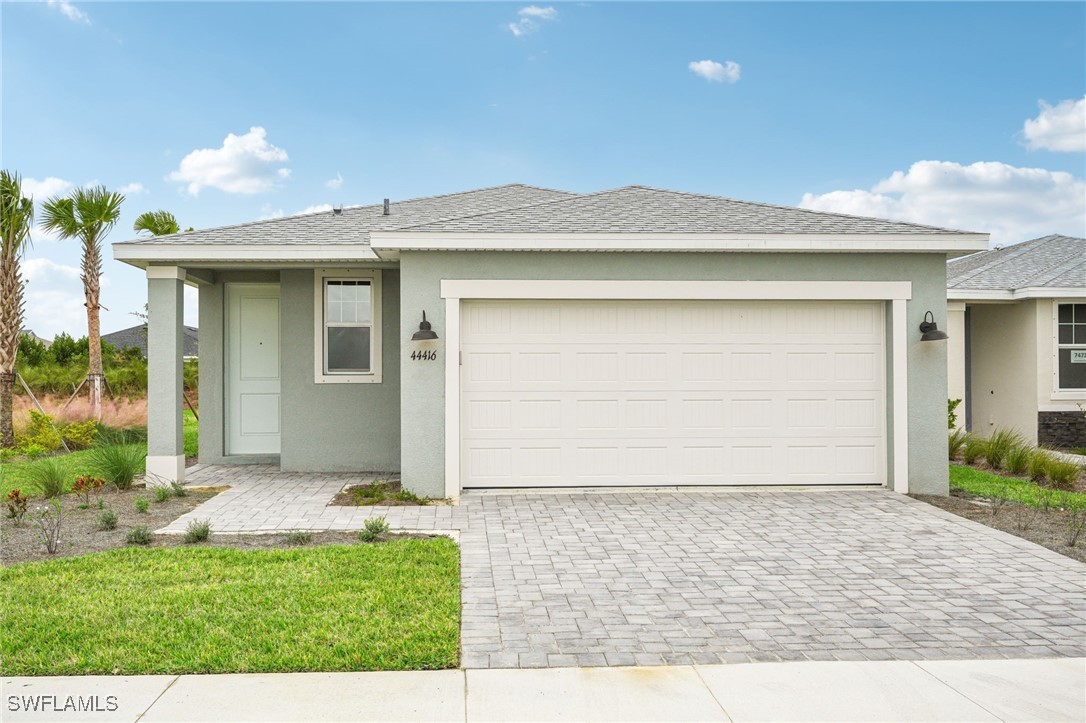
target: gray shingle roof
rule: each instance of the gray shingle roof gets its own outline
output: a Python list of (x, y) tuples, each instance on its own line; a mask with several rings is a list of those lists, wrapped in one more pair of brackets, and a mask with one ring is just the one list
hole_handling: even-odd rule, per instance
[[(143, 324), (114, 332), (102, 336), (102, 341), (109, 343), (120, 350), (133, 347), (138, 348), (145, 357), (147, 353), (147, 324)], [(198, 357), (198, 328), (189, 326), (183, 326), (183, 357)]]
[(985, 251), (954, 260), (947, 264), (947, 289), (1004, 290), (1012, 291), (1023, 288), (1086, 288), (1086, 239), (1059, 235), (1050, 235), (1007, 247)]
[(346, 207), (338, 217), (330, 211), (306, 215), (285, 217), (243, 224), (127, 241), (121, 244), (159, 245), (167, 244), (368, 244), (370, 231), (395, 229), (459, 215), (477, 214), (573, 196), (570, 192), (541, 188), (520, 184), (511, 184), (492, 188), (392, 202), (390, 215), (383, 216), (383, 204)]
[(518, 233), (651, 233), (828, 234), (957, 234), (962, 232), (916, 224), (845, 215), (638, 186), (630, 186), (598, 193), (555, 199), (527, 206), (474, 215), (461, 213), (456, 217), (399, 229), (428, 232)]

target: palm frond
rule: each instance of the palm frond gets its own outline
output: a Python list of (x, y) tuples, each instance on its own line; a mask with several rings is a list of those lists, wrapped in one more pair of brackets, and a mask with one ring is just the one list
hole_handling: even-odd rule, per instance
[(179, 225), (173, 214), (165, 210), (158, 210), (145, 212), (139, 215), (135, 221), (133, 228), (137, 233), (146, 232), (153, 236), (176, 234), (180, 231)]

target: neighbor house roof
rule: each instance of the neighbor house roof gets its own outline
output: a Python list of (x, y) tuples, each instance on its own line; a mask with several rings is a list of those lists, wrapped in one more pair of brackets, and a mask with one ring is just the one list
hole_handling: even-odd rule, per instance
[[(119, 349), (132, 348), (138, 348), (145, 357), (147, 353), (147, 324), (136, 326), (114, 332), (102, 336), (102, 341), (106, 342)], [(183, 326), (183, 357), (198, 357), (198, 328), (189, 326)]]
[(984, 251), (949, 262), (947, 269), (948, 296), (954, 299), (1004, 299), (1063, 296), (1077, 293), (1086, 294), (1086, 239), (1059, 235), (1050, 235), (1010, 246)]
[[(386, 216), (381, 204), (345, 208), (338, 214), (331, 211), (130, 241), (114, 244), (115, 258), (140, 266), (157, 263), (199, 267), (199, 263), (273, 261), (278, 262), (395, 260), (401, 250), (422, 249), (450, 250), (469, 249), (650, 251), (772, 250), (811, 251), (914, 251), (964, 253), (987, 247), (987, 235), (902, 222), (837, 214), (636, 186), (585, 195), (518, 184), (395, 202)], [(470, 237), (484, 242), (463, 242)]]

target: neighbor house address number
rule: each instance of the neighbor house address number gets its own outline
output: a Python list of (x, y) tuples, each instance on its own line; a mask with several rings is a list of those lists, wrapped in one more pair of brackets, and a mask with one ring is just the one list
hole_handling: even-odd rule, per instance
[(411, 353), (410, 359), (414, 361), (433, 361), (437, 360), (437, 350), (416, 350)]

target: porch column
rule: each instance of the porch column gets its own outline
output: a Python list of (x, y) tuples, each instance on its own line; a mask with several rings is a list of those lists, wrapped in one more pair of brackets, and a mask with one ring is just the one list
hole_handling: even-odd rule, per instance
[(965, 302), (957, 301), (949, 301), (947, 305), (948, 314), (947, 331), (949, 338), (947, 343), (948, 363), (948, 398), (963, 400), (956, 410), (957, 417), (956, 424), (957, 428), (966, 429), (966, 408), (969, 402), (965, 400), (966, 394), (966, 347)]
[(148, 293), (148, 453), (146, 464), (148, 486), (184, 480), (185, 461), (183, 440), (182, 401), (183, 373), (183, 285), (186, 275), (182, 268), (170, 266), (148, 266), (147, 271)]

